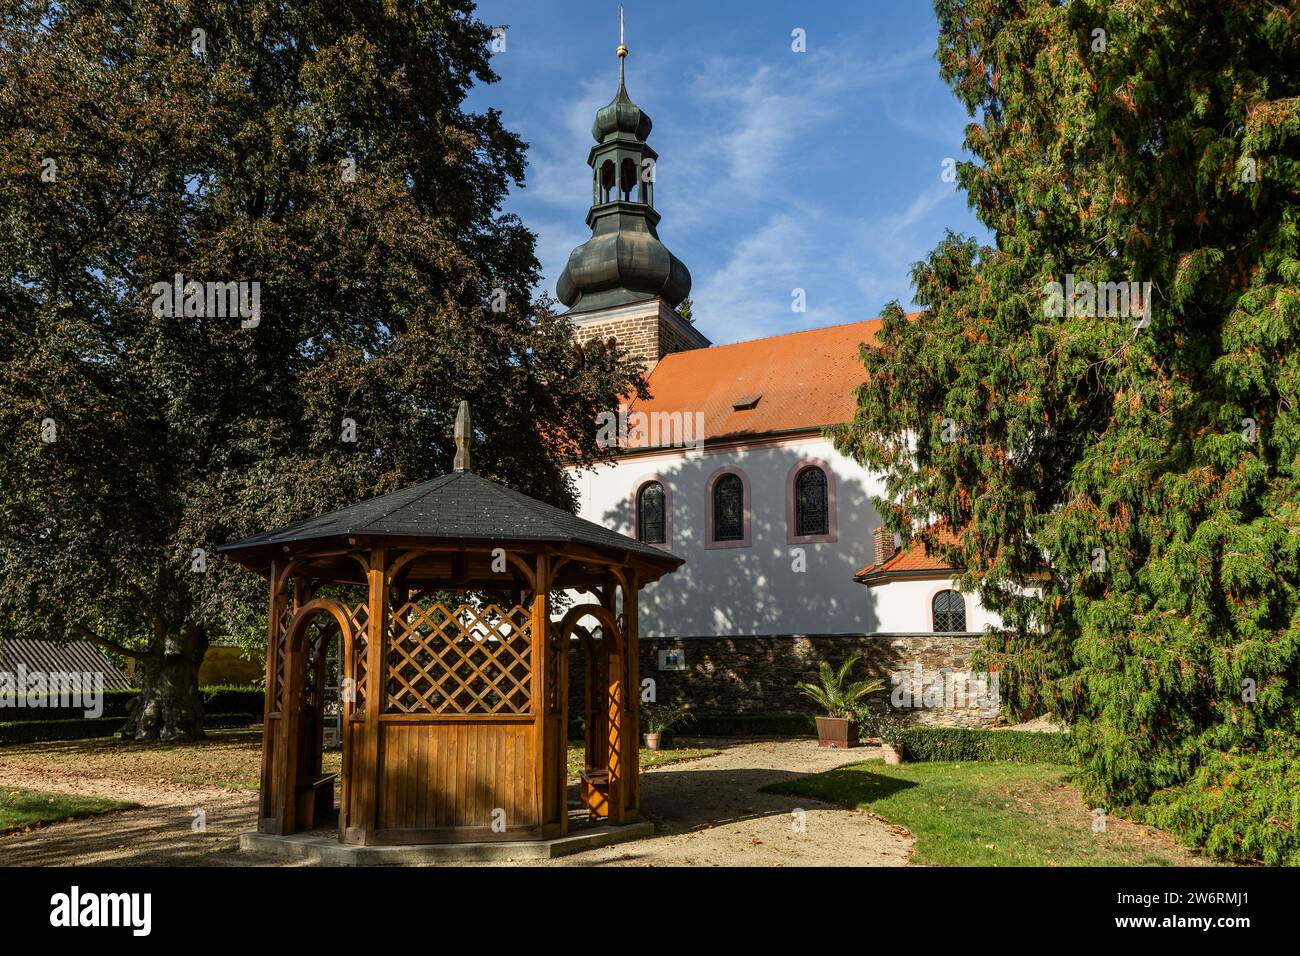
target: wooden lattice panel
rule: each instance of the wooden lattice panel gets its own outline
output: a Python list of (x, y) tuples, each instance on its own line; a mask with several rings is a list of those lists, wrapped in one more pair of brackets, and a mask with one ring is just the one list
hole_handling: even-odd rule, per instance
[[(344, 606), (352, 625), (353, 637), (353, 650), (351, 666), (353, 703), (353, 713), (362, 714), (365, 710), (367, 663), (367, 642), (369, 615), (368, 602), (362, 601), (355, 604), (349, 604)], [(347, 694), (347, 688), (343, 688), (344, 693)]]
[(295, 610), (292, 598), (292, 585), (291, 583), (277, 619), (274, 640), (274, 666), (272, 673), (274, 683), (271, 692), (271, 699), (276, 702), (275, 710), (283, 710), (285, 703), (282, 699), (282, 695), (287, 685), (287, 642), (290, 626)]
[(439, 602), (426, 609), (409, 602), (392, 616), (386, 660), (386, 712), (400, 713), (529, 715), (532, 701), (531, 656), (533, 629), (530, 610), (517, 604), (507, 611), (494, 604), (482, 608), (462, 603), (452, 612)]
[(548, 628), (548, 635), (546, 659), (546, 687), (547, 711), (551, 714), (560, 714), (562, 702), (559, 695), (559, 689), (561, 668), (568, 668), (567, 640), (561, 643), (558, 625), (550, 624)]

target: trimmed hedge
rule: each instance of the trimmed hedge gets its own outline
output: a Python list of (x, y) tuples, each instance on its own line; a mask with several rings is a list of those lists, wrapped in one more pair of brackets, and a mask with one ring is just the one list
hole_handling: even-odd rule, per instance
[[(776, 737), (787, 736), (804, 737), (816, 735), (815, 717), (809, 715), (793, 714), (726, 715), (721, 714), (693, 714), (691, 720), (665, 736), (670, 740), (675, 736), (722, 737)], [(569, 719), (569, 739), (574, 742), (585, 738), (585, 724), (581, 716)]]
[(264, 713), (264, 688), (252, 686), (214, 686), (200, 689), (205, 714), (244, 714), (255, 715), (259, 721)]
[[(54, 707), (32, 706), (32, 702), (42, 699), (41, 695), (27, 694), (25, 707), (0, 707), (0, 716), (16, 718), (14, 722), (58, 722), (84, 719), (84, 707)], [(103, 716), (123, 720), (128, 716), (130, 703), (140, 695), (138, 690), (107, 690), (103, 691)]]
[(812, 715), (783, 713), (779, 714), (736, 715), (697, 715), (684, 727), (677, 731), (681, 734), (694, 736), (741, 737), (793, 736), (799, 737), (816, 736), (816, 720)]
[(1074, 762), (1068, 733), (923, 727), (902, 729), (898, 735), (898, 744), (902, 746), (906, 759), (919, 762), (1004, 760), (1027, 763), (1049, 763), (1068, 764)]
[[(259, 720), (264, 711), (264, 694), (261, 688), (251, 687), (216, 686), (199, 689), (205, 714), (240, 714), (255, 715)], [(14, 722), (61, 722), (71, 720), (85, 720), (83, 707), (38, 707), (26, 706), (21, 708), (0, 708), (0, 717), (12, 717)], [(139, 690), (104, 690), (103, 695), (103, 718), (126, 719), (129, 714), (130, 705), (139, 695)], [(39, 695), (28, 694), (27, 701), (37, 699)]]
[(45, 741), (83, 739), (112, 736), (115, 731), (123, 725), (124, 716), (106, 716), (97, 718), (87, 718), (21, 721), (0, 723), (0, 743), (20, 743)]
[[(104, 716), (97, 718), (0, 722), (0, 744), (7, 744), (65, 740), (87, 739), (112, 736), (124, 723), (124, 716)], [(204, 726), (211, 729), (246, 726), (260, 722), (261, 715), (233, 713), (204, 715)]]

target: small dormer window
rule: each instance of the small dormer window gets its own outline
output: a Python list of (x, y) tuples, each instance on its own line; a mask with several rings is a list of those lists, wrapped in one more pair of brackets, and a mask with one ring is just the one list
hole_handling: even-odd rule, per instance
[(738, 411), (750, 410), (756, 407), (762, 396), (760, 392), (755, 394), (746, 394), (736, 399), (732, 404), (733, 410)]

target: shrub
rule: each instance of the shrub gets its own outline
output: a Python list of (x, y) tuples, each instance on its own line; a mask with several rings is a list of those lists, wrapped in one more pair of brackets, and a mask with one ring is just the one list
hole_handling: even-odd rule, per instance
[[(714, 737), (771, 737), (794, 736), (800, 737), (815, 736), (816, 730), (815, 717), (804, 714), (777, 713), (771, 714), (738, 715), (730, 714), (693, 714), (690, 732), (691, 736)], [(584, 739), (585, 725), (581, 716), (569, 718), (569, 741), (580, 741)]]
[[(48, 741), (86, 739), (112, 736), (124, 723), (124, 716), (105, 716), (97, 718), (75, 718), (67, 719), (0, 722), (0, 745)], [(240, 713), (204, 715), (204, 724), (206, 728), (240, 727), (258, 723), (262, 716)]]
[[(206, 723), (208, 715), (248, 714), (260, 720), (264, 710), (264, 693), (262, 688), (250, 686), (214, 686), (200, 689)], [(11, 718), (11, 722), (56, 722), (87, 719), (82, 707), (50, 707), (34, 706), (41, 696), (28, 694), (24, 707), (0, 708), (0, 718)], [(140, 696), (139, 690), (104, 690), (102, 718), (113, 718), (124, 721), (129, 714), (131, 703)]]
[(108, 717), (0, 722), (0, 743), (21, 743), (41, 741), (80, 739), (111, 736), (123, 723), (123, 717), (119, 716)]
[(920, 762), (1004, 760), (1027, 763), (1073, 763), (1069, 734), (976, 729), (923, 727), (903, 729), (896, 734), (898, 745), (903, 747), (907, 759)]
[(1171, 832), (1185, 843), (1203, 847), (1205, 852), (1216, 859), (1236, 861), (1260, 861), (1269, 866), (1300, 866), (1300, 757), (1296, 742), (1277, 735), (1266, 750), (1252, 753), (1217, 753), (1204, 762), (1186, 784), (1156, 792), (1141, 813), (1146, 821)]
[(696, 715), (692, 727), (692, 733), (699, 736), (729, 736), (752, 737), (779, 736), (816, 736), (815, 717), (805, 714), (778, 713), (774, 714), (733, 715)]
[(253, 686), (214, 686), (200, 689), (205, 714), (244, 714), (255, 715), (260, 720), (264, 712), (264, 688)]
[(693, 716), (685, 707), (668, 703), (646, 702), (640, 708), (642, 721), (646, 733), (653, 734), (665, 734), (671, 732), (674, 728), (693, 722)]
[[(47, 698), (43, 695), (26, 693), (23, 707), (0, 707), (0, 718), (5, 718), (13, 722), (43, 722), (84, 719), (84, 707), (39, 706)], [(123, 721), (128, 714), (131, 701), (139, 696), (139, 690), (104, 690), (103, 695), (103, 712), (101, 717), (113, 717)]]

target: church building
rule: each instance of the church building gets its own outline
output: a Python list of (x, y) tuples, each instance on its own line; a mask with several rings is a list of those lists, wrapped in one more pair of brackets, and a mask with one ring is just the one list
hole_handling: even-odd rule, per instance
[[(715, 346), (678, 309), (691, 291), (690, 271), (659, 239), (650, 117), (630, 99), (624, 80), (625, 47), (619, 46), (620, 80), (614, 99), (596, 113), (588, 162), (592, 172), (590, 239), (573, 250), (556, 287), (581, 344), (612, 339), (643, 361), (651, 398), (628, 403), (627, 418), (665, 427), (630, 428), (622, 436), (614, 463), (575, 472), (581, 516), (686, 558), (683, 567), (641, 593), (642, 675), (655, 678), (659, 699), (676, 699), (703, 713), (808, 713), (809, 706), (792, 685), (815, 678), (819, 661), (863, 656), (863, 675), (965, 668), (985, 626), (999, 623), (976, 599), (955, 587), (953, 569), (917, 546), (900, 551), (893, 533), (884, 533), (872, 497), (884, 493), (883, 479), (836, 451), (822, 430), (851, 419), (865, 374), (859, 344), (873, 341), (881, 322), (875, 319)], [(922, 723), (987, 724), (989, 716), (947, 712), (917, 716)]]

